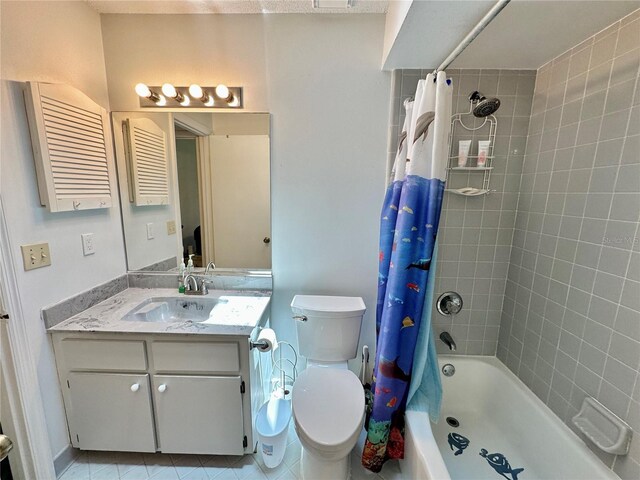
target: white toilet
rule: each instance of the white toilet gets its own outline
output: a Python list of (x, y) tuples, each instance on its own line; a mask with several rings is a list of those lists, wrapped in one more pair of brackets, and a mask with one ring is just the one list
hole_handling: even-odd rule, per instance
[(356, 357), (362, 318), (366, 308), (361, 297), (318, 296), (296, 295), (291, 304), (296, 326), (300, 354), (307, 358), (307, 368), (298, 376), (293, 388), (292, 408), (296, 431), (302, 445), (301, 472), (303, 480), (346, 480), (349, 476), (349, 455), (356, 443), (363, 425), (365, 404), (363, 388), (357, 376), (348, 369), (347, 361)]

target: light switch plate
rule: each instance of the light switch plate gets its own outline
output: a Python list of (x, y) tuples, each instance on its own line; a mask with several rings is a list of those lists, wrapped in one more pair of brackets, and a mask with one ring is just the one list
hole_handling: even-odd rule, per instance
[(81, 235), (82, 240), (83, 252), (84, 256), (91, 255), (95, 253), (94, 237), (94, 233), (87, 233)]
[(171, 220), (172, 221), (167, 221), (167, 233), (168, 235), (172, 235), (176, 234), (176, 226), (175, 221)]
[(147, 239), (149, 240), (154, 239), (155, 235), (154, 234), (154, 224), (152, 223), (147, 223), (146, 225), (147, 235)]
[(48, 243), (41, 243), (35, 244), (22, 245), (21, 247), (24, 265), (24, 269), (27, 271), (51, 265), (51, 258)]

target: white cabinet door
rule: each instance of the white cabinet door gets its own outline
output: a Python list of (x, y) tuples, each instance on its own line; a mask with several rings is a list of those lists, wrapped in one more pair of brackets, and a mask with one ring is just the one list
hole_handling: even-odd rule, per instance
[(239, 376), (222, 377), (216, 376), (184, 376), (154, 375), (153, 379), (159, 446), (160, 451), (167, 453), (221, 454), (240, 455), (244, 453), (243, 441), (244, 437), (242, 407), (241, 380)]
[(152, 452), (156, 451), (150, 395), (149, 376), (144, 374), (73, 373), (68, 376), (71, 407), (70, 428), (74, 445), (84, 450), (98, 450)]

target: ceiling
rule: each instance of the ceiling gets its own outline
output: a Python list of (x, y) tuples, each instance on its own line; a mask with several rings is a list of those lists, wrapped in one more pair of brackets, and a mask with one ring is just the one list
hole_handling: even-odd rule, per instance
[[(384, 70), (404, 68), (436, 68), (495, 3), (496, 0), (352, 0), (353, 6), (349, 8), (313, 8), (313, 0), (84, 0), (99, 13), (112, 14), (280, 14), (294, 13), (315, 14), (331, 13), (354, 14), (362, 13), (388, 14), (383, 65)], [(513, 0), (506, 7), (453, 63), (450, 68), (523, 69), (536, 69), (640, 6), (639, 0)], [(403, 12), (401, 16), (396, 16), (396, 10)]]
[[(531, 0), (513, 0), (487, 27), (459, 57), (450, 67), (455, 68), (484, 68), (535, 69), (639, 7), (639, 1), (551, 0), (547, 1)], [(495, 3), (495, 1), (476, 0), (416, 1), (412, 5), (383, 64), (385, 70), (401, 68), (436, 68)]]
[(85, 0), (90, 6), (100, 13), (111, 14), (252, 14), (275, 13), (373, 13), (382, 14), (386, 13), (389, 1), (367, 0), (353, 0), (353, 6), (349, 8), (313, 8), (313, 0)]

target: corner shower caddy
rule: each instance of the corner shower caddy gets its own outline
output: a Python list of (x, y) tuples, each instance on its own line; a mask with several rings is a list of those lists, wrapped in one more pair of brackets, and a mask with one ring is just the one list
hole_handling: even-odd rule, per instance
[[(489, 115), (485, 117), (483, 122), (477, 127), (470, 127), (464, 124), (463, 117), (469, 116), (475, 121), (476, 117), (473, 114), (473, 105), (471, 102), (469, 112), (453, 114), (451, 121), (451, 130), (449, 136), (450, 150), (445, 182), (447, 181), (450, 174), (456, 172), (483, 173), (482, 186), (480, 189), (469, 186), (462, 189), (454, 189), (446, 188), (444, 192), (449, 192), (458, 195), (469, 197), (486, 195), (496, 190), (490, 190), (490, 179), (493, 168), (492, 164), (494, 156), (494, 149), (497, 126), (497, 118), (493, 115)], [(458, 167), (457, 164), (458, 155), (454, 155), (456, 146), (454, 146), (453, 141), (457, 124), (466, 131), (475, 132), (489, 123), (489, 133), (488, 138), (490, 142), (486, 165), (481, 167), (468, 166)], [(468, 155), (467, 160), (477, 160), (478, 155)], [(474, 189), (469, 192), (459, 191), (465, 188)]]

